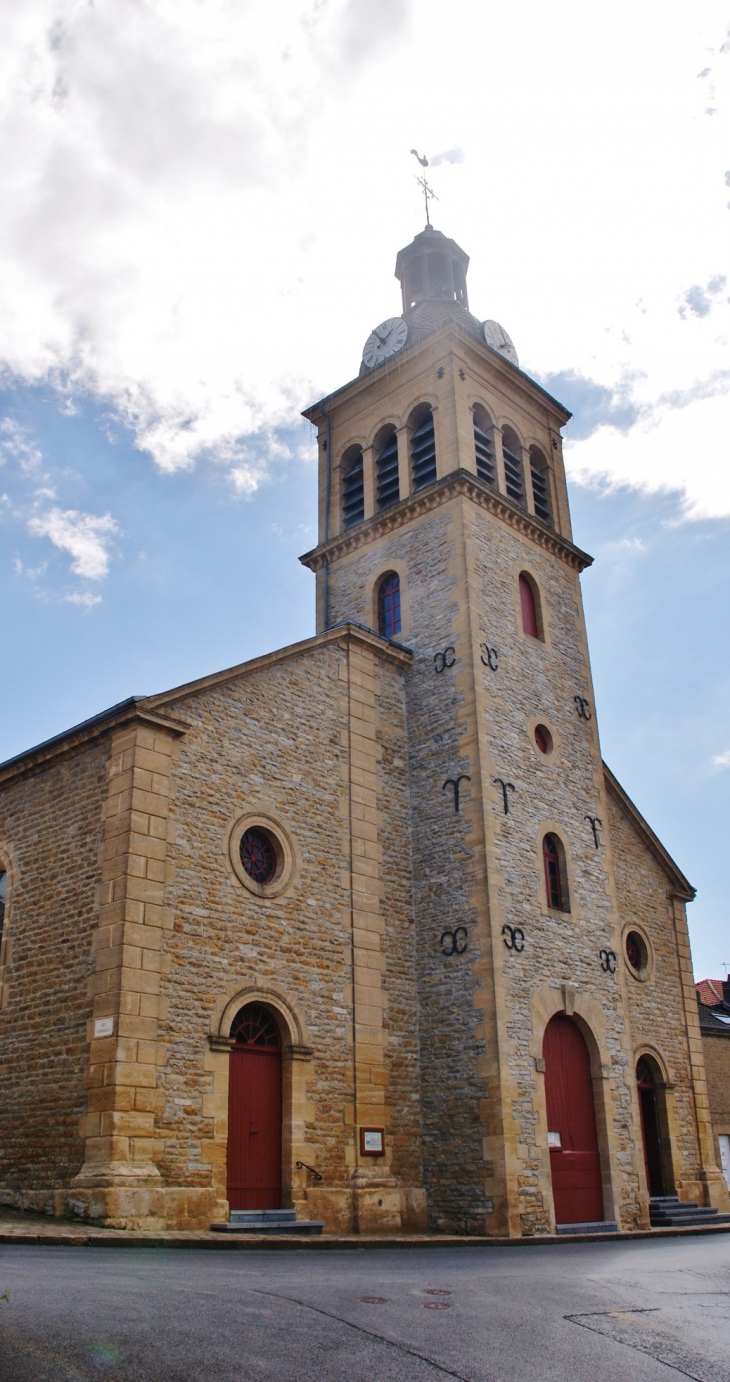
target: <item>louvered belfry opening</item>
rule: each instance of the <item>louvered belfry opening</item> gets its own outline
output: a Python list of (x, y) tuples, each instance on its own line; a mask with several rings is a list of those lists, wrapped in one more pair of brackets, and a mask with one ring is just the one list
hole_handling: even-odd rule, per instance
[(363, 459), (362, 451), (358, 448), (351, 453), (346, 453), (343, 459), (343, 469), (344, 475), (342, 491), (343, 527), (348, 528), (364, 520), (364, 492)]
[(437, 478), (436, 461), (435, 435), (433, 414), (429, 406), (416, 415), (417, 420), (410, 439), (410, 449), (413, 484), (414, 491), (432, 482)]
[(477, 476), (491, 487), (496, 489), (496, 467), (494, 447), (491, 437), (491, 422), (486, 411), (482, 406), (477, 404), (473, 409), (474, 429), (474, 438)]
[(552, 516), (550, 498), (547, 462), (542, 452), (534, 445), (530, 450), (530, 467), (535, 515), (548, 525), (552, 526)]
[(377, 484), (377, 505), (379, 511), (398, 502), (400, 497), (399, 485), (398, 452), (397, 434), (393, 430), (384, 440), (378, 455), (376, 464)]
[(504, 428), (502, 435), (502, 447), (504, 463), (506, 492), (509, 498), (522, 507), (525, 507), (525, 496), (524, 475), (520, 443), (515, 433), (509, 428)]

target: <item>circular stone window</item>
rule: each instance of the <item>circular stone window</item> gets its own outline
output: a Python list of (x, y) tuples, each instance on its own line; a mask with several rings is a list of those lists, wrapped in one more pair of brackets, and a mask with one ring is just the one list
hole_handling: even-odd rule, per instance
[(248, 876), (262, 886), (273, 882), (277, 875), (279, 862), (275, 839), (266, 831), (252, 827), (243, 833), (240, 840), (239, 853), (242, 865)]
[(636, 975), (641, 976), (645, 974), (649, 964), (649, 955), (646, 943), (642, 935), (637, 930), (630, 930), (625, 936), (625, 952), (627, 961), (630, 968)]
[(538, 724), (534, 730), (534, 741), (539, 751), (543, 754), (547, 755), (552, 751), (553, 743), (552, 737), (546, 726), (542, 724)]
[(282, 894), (290, 885), (297, 860), (294, 846), (288, 831), (281, 822), (267, 812), (251, 811), (240, 817), (229, 829), (227, 836), (227, 853), (236, 877), (247, 889), (262, 898), (271, 898)]

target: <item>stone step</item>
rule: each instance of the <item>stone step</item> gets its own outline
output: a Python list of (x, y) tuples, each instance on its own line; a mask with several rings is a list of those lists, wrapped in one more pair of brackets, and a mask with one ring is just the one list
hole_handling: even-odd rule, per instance
[(230, 1222), (243, 1224), (251, 1222), (291, 1223), (296, 1221), (296, 1210), (292, 1208), (284, 1209), (242, 1210), (231, 1210), (230, 1215)]
[(618, 1231), (616, 1221), (588, 1221), (584, 1222), (571, 1224), (556, 1224), (556, 1231), (558, 1235), (565, 1235), (591, 1233), (612, 1233)]
[(681, 1205), (681, 1207), (668, 1210), (657, 1211), (653, 1209), (650, 1212), (650, 1220), (652, 1227), (685, 1226), (707, 1224), (719, 1224), (730, 1223), (730, 1214), (719, 1214), (716, 1208), (703, 1208)]
[(227, 1233), (234, 1233), (304, 1235), (318, 1235), (322, 1233), (324, 1221), (297, 1220), (295, 1209), (235, 1210), (231, 1211), (228, 1224), (211, 1224), (212, 1231)]

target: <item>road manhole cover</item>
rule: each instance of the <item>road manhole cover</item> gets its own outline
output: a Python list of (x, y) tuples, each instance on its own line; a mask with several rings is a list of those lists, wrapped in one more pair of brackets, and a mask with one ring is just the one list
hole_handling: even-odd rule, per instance
[(434, 1310), (446, 1310), (452, 1308), (450, 1303), (445, 1301), (430, 1301), (426, 1302), (422, 1302), (423, 1308)]
[(441, 1288), (427, 1288), (424, 1294), (436, 1296), (449, 1296), (453, 1294), (452, 1290)]
[(371, 1295), (373, 1296), (364, 1296), (359, 1298), (362, 1303), (377, 1304), (387, 1303), (387, 1298)]

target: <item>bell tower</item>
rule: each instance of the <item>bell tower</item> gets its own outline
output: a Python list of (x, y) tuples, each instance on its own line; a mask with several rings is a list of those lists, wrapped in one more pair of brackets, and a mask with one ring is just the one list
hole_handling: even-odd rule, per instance
[(543, 1031), (553, 1013), (573, 1014), (585, 1027), (594, 1080), (600, 1173), (590, 1217), (613, 1221), (629, 1197), (636, 1224), (647, 1222), (646, 1190), (642, 1196), (625, 979), (600, 971), (599, 952), (621, 952), (604, 784), (579, 579), (591, 559), (573, 544), (560, 437), (569, 412), (520, 369), (513, 344), (496, 321), (481, 322), (469, 309), (466, 280), (469, 258), (455, 242), (428, 226), (396, 258), (404, 311), (377, 326), (366, 343), (359, 376), (304, 412), (317, 429), (319, 452), (319, 543), (302, 561), (316, 573), (318, 631), (352, 620), (406, 646), (413, 662), (404, 675), (408, 735), (409, 803), (418, 992), (424, 1179), (433, 1229), (515, 1235), (555, 1231), (543, 1055)]

